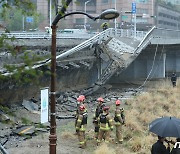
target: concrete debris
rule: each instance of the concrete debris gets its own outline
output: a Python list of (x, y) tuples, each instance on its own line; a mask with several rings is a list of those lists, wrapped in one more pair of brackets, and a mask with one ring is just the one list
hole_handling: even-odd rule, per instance
[(78, 101), (76, 99), (72, 97), (68, 97), (67, 100), (68, 101), (72, 103), (76, 103)]
[(0, 154), (2, 151), (2, 154), (9, 154), (7, 150), (0, 144)]
[(105, 62), (107, 62), (111, 59), (110, 58), (107, 54), (103, 53), (101, 53), (100, 56)]
[(10, 119), (4, 112), (0, 110), (0, 122), (5, 122), (10, 121)]
[(76, 110), (76, 108), (68, 106), (68, 107), (64, 105), (62, 105), (63, 108), (70, 112), (75, 112)]
[(12, 131), (16, 134), (21, 135), (19, 136), (24, 135), (33, 135), (35, 132), (35, 127), (33, 126), (23, 126), (19, 128), (14, 131)]
[(25, 106), (23, 107), (30, 111), (35, 111), (33, 110), (38, 111), (39, 107), (38, 105), (31, 101), (23, 100), (23, 101), (22, 105)]
[(36, 131), (43, 132), (48, 132), (48, 130), (44, 128), (36, 128)]
[(56, 116), (57, 119), (74, 119), (76, 117), (73, 115), (69, 116)]
[(37, 100), (33, 97), (28, 101), (34, 102), (32, 103), (37, 103), (39, 101)]

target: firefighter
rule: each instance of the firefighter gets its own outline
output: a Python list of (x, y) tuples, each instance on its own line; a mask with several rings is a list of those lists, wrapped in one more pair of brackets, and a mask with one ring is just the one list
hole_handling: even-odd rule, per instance
[(114, 119), (116, 130), (116, 134), (117, 142), (115, 143), (121, 143), (123, 142), (122, 129), (122, 125), (126, 124), (125, 123), (124, 109), (122, 108), (120, 108), (120, 104), (121, 104), (120, 100), (116, 100), (115, 104), (116, 104), (115, 114)]
[[(80, 95), (77, 99), (77, 107), (75, 115), (75, 127), (76, 129), (77, 119), (79, 115), (79, 108), (81, 104), (84, 104), (85, 98), (85, 96), (84, 95)], [(78, 132), (77, 129), (75, 135), (78, 135)], [(86, 108), (85, 110), (87, 110)]]
[(80, 105), (79, 108), (79, 114), (77, 119), (76, 130), (78, 131), (78, 135), (79, 143), (79, 145), (80, 143), (79, 148), (85, 148), (86, 146), (85, 132), (87, 124), (87, 118), (88, 116), (86, 111), (84, 110), (86, 109), (84, 105)]
[(107, 28), (108, 30), (109, 24), (107, 22), (105, 22), (101, 24), (101, 26), (104, 32)]
[(95, 133), (95, 138), (97, 141), (99, 131), (98, 118), (101, 113), (103, 113), (103, 107), (105, 106), (104, 101), (105, 100), (101, 97), (100, 96), (97, 100), (98, 104), (96, 108), (95, 114), (93, 118), (93, 122), (95, 127), (94, 131)]
[(176, 86), (177, 77), (175, 73), (173, 73), (171, 77), (171, 80), (173, 87), (177, 87)]
[(97, 144), (98, 146), (104, 137), (105, 142), (107, 143), (109, 142), (110, 134), (110, 130), (113, 130), (113, 121), (110, 115), (109, 116), (109, 111), (110, 107), (106, 106), (104, 107), (103, 108), (103, 113), (101, 114), (100, 115), (98, 119), (99, 125), (99, 133), (97, 141)]

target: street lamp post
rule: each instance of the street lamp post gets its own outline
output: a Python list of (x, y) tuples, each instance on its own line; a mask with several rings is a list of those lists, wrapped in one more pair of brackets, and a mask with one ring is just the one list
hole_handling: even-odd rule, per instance
[[(84, 16), (84, 28), (86, 31), (87, 18), (88, 17)], [(84, 9), (85, 14), (87, 12), (86, 5), (92, 0), (89, 0), (85, 2)]]
[(56, 86), (56, 47), (56, 36), (57, 24), (61, 19), (66, 17), (67, 16), (75, 14), (81, 14), (86, 16), (95, 21), (95, 20), (100, 19), (109, 20), (117, 18), (119, 16), (119, 12), (113, 9), (109, 9), (102, 12), (99, 16), (95, 17), (92, 16), (84, 12), (78, 12), (78, 11), (65, 14), (66, 9), (69, 4), (70, 4), (72, 0), (67, 0), (65, 5), (62, 8), (60, 12), (60, 13), (57, 14), (53, 22), (51, 27), (52, 29), (52, 37), (51, 56), (51, 84), (50, 101), (50, 126), (49, 145), (49, 153), (52, 154), (56, 154), (56, 143), (57, 139), (56, 130), (56, 117), (55, 104)]
[[(117, 27), (117, 19), (115, 17), (115, 30)], [(114, 3), (115, 6), (115, 10), (117, 10), (117, 7), (116, 9), (117, 5), (116, 2), (117, 4), (116, 0), (114, 0), (115, 5)]]

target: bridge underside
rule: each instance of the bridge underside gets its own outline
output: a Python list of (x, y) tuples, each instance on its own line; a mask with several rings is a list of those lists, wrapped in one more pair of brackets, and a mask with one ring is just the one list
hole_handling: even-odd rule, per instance
[(129, 81), (138, 80), (143, 80), (147, 78), (150, 79), (159, 79), (171, 76), (171, 75), (174, 71), (179, 77), (180, 73), (180, 45), (148, 45), (141, 53), (136, 59), (136, 60), (132, 62), (130, 66), (125, 70), (120, 73), (117, 72), (110, 80), (109, 82), (112, 83), (116, 83)]

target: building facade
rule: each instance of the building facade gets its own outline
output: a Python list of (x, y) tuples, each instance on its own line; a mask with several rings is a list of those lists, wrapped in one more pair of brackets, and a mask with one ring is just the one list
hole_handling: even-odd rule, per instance
[[(136, 23), (137, 30), (146, 30), (150, 29), (154, 25), (162, 28), (179, 29), (179, 22), (180, 16), (178, 11), (174, 11), (162, 5), (160, 5), (158, 0), (79, 0), (73, 1), (68, 8), (68, 12), (77, 11), (81, 11), (85, 12), (94, 16), (98, 16), (101, 12), (107, 9), (116, 9), (120, 12), (120, 16), (116, 20), (112, 20), (108, 21), (110, 26), (111, 27), (115, 27), (115, 22), (117, 28), (132, 29)], [(101, 25), (104, 21), (99, 20), (95, 22), (85, 16), (81, 15), (74, 15), (66, 17), (64, 20), (63, 18), (58, 24), (59, 29), (70, 28), (75, 28), (82, 29), (86, 27), (87, 30), (97, 31), (101, 31)], [(41, 0), (37, 0), (37, 8), (38, 12), (44, 16), (44, 20), (40, 27), (41, 30), (44, 27), (50, 26), (50, 15), (52, 16), (52, 21), (55, 16), (55, 12), (52, 8), (51, 14), (50, 13), (50, 6), (49, 1)], [(132, 13), (132, 3), (135, 3), (136, 7), (136, 19), (134, 14)], [(58, 2), (59, 10), (61, 7), (61, 0), (59, 0)], [(176, 0), (172, 1), (176, 4), (180, 1)], [(166, 1), (163, 2), (167, 3)]]

